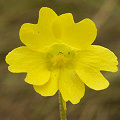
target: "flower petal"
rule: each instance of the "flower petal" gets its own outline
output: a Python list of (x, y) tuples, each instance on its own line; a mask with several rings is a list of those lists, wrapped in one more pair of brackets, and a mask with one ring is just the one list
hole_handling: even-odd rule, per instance
[(82, 50), (78, 51), (77, 58), (78, 56), (78, 61), (75, 63), (77, 63), (76, 66), (81, 63), (83, 63), (94, 67), (100, 70), (110, 71), (112, 72), (116, 72), (118, 69), (116, 65), (118, 65), (118, 63), (117, 58), (113, 52), (108, 49), (101, 46), (95, 45), (90, 46), (88, 49), (85, 50)]
[(54, 70), (53, 72), (52, 70), (51, 76), (49, 80), (46, 84), (40, 86), (36, 85), (33, 86), (36, 92), (37, 92), (43, 96), (52, 96), (57, 92), (58, 88), (58, 84), (59, 70)]
[(8, 53), (8, 55), (6, 57), (6, 61), (10, 66), (9, 65), (9, 70), (14, 73), (27, 72), (36, 68), (37, 67), (42, 65), (45, 66), (45, 59), (44, 57), (45, 53), (41, 52), (36, 52), (24, 46), (20, 46), (22, 47), (19, 47), (15, 49)]
[(41, 85), (45, 83), (49, 80), (50, 76), (50, 72), (47, 67), (46, 64), (45, 57), (45, 53), (41, 52), (37, 52), (30, 49), (24, 46), (17, 48), (11, 51), (6, 57), (6, 62), (10, 65), (9, 67), (9, 71), (13, 72), (14, 73), (26, 72), (28, 73), (25, 80), (28, 83), (37, 85)]
[(36, 51), (39, 51), (45, 47), (50, 45), (56, 42), (57, 42), (57, 40), (53, 34), (52, 29), (52, 24), (54, 20), (58, 17), (56, 13), (51, 9), (46, 7), (44, 7), (40, 9), (39, 16), (38, 24), (34, 24), (26, 23), (22, 25), (20, 31), (19, 35), (22, 42), (28, 47)]
[[(54, 24), (53, 28), (55, 26), (56, 31), (59, 32), (59, 29), (61, 29), (60, 34), (61, 34), (61, 38), (60, 38), (62, 42), (67, 44), (73, 47), (81, 49), (86, 48), (91, 45), (94, 41), (96, 37), (97, 33), (97, 30), (95, 25), (93, 21), (87, 18), (83, 20), (78, 23), (74, 23), (73, 17), (72, 14), (68, 13), (60, 15), (58, 19), (54, 21), (57, 26), (59, 27), (57, 28)], [(58, 36), (58, 32), (57, 34), (54, 35)]]
[(52, 73), (46, 68), (39, 66), (37, 68), (32, 70), (28, 72), (26, 78), (25, 77), (25, 82), (30, 83), (28, 84), (38, 85), (42, 85), (46, 83), (46, 81), (47, 83), (50, 77), (50, 73)]
[(65, 68), (67, 69), (63, 68), (65, 69), (61, 69), (61, 71), (59, 79), (59, 89), (63, 98), (66, 102), (67, 102), (69, 99), (71, 103), (76, 104), (77, 104), (84, 95), (85, 89), (84, 83), (80, 80), (78, 76), (73, 70), (69, 69)]
[(107, 88), (109, 85), (109, 83), (100, 72), (100, 71), (95, 68), (88, 65), (82, 64), (78, 66), (76, 66), (76, 70), (75, 71), (83, 82), (89, 87), (92, 89), (97, 90), (101, 90)]

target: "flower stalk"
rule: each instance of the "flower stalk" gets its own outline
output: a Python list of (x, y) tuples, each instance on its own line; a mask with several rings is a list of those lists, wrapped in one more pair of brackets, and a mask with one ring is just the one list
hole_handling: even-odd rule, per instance
[(67, 120), (66, 117), (66, 103), (63, 99), (61, 93), (59, 91), (59, 104), (60, 112), (60, 116), (61, 120)]

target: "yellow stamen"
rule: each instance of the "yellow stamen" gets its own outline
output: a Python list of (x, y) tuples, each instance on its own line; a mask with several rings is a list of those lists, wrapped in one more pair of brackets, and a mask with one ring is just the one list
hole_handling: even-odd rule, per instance
[(51, 60), (51, 61), (53, 65), (54, 66), (59, 67), (64, 65), (68, 60), (68, 58), (67, 58), (62, 54), (58, 54), (58, 55), (53, 57)]

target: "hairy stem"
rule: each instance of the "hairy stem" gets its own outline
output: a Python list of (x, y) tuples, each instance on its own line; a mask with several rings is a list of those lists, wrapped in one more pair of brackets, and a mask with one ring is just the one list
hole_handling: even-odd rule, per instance
[(66, 117), (66, 103), (63, 99), (61, 93), (59, 91), (59, 104), (60, 112), (60, 116), (61, 120), (67, 120)]

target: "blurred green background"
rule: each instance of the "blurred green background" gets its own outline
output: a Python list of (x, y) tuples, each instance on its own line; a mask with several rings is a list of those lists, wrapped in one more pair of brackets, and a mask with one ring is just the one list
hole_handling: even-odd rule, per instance
[[(98, 31), (98, 35), (95, 42), (92, 44), (98, 44), (102, 46), (106, 47), (113, 51), (117, 56), (120, 61), (120, 0), (60, 0), (0, 0), (0, 120), (59, 120), (59, 112), (58, 93), (54, 96), (50, 97), (43, 97), (34, 91), (32, 86), (24, 82), (25, 74), (14, 74), (9, 72), (7, 68), (8, 66), (4, 60), (8, 52), (17, 47), (23, 45), (19, 39), (19, 30), (22, 24), (27, 23), (37, 23), (39, 9), (44, 6), (50, 7), (59, 15), (65, 13), (72, 13), (76, 22), (77, 22), (85, 18), (89, 18), (93, 20), (97, 27)], [(120, 73), (119, 71), (116, 73), (103, 72), (104, 76), (110, 81), (110, 86), (106, 90), (100, 91), (96, 91), (89, 89), (91, 88), (86, 87), (86, 92), (84, 97), (82, 98), (80, 103), (76, 105), (72, 105), (69, 101), (67, 104), (67, 116), (68, 120), (120, 120)]]

